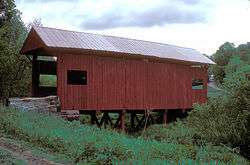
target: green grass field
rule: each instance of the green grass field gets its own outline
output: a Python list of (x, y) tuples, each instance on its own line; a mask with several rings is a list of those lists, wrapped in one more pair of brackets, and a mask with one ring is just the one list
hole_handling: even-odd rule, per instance
[(74, 164), (84, 164), (88, 163), (101, 164), (117, 164), (122, 162), (125, 164), (166, 164), (187, 163), (192, 164), (196, 163), (203, 164), (247, 164), (247, 161), (238, 155), (231, 152), (225, 148), (213, 146), (199, 146), (188, 144), (183, 144), (174, 142), (162, 142), (151, 139), (147, 140), (142, 137), (137, 138), (115, 132), (97, 128), (93, 126), (82, 125), (79, 121), (69, 122), (57, 117), (44, 114), (40, 114), (33, 112), (21, 112), (12, 109), (1, 107), (0, 110), (0, 129), (3, 135), (10, 135), (33, 145), (41, 147), (54, 153), (66, 157)]

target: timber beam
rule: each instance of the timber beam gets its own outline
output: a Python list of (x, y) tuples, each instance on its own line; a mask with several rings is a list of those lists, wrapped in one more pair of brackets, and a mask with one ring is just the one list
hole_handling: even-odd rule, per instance
[[(134, 111), (130, 110), (114, 110), (106, 111), (102, 110), (94, 111), (92, 110), (82, 111), (81, 114), (87, 114), (91, 116), (91, 124), (96, 124), (98, 127), (103, 128), (109, 128), (116, 129), (118, 128), (125, 132), (125, 129), (130, 132), (133, 132), (141, 130), (153, 124), (163, 124), (165, 127), (171, 120), (171, 116), (173, 111), (168, 109), (159, 109), (157, 110), (145, 110), (141, 111), (137, 110)], [(179, 112), (183, 114), (183, 113), (187, 113), (185, 109), (179, 109)], [(126, 113), (129, 114), (129, 120), (125, 120)], [(109, 115), (112, 114), (118, 114), (118, 117), (114, 117), (117, 115), (111, 116)], [(128, 126), (128, 128), (125, 127)]]

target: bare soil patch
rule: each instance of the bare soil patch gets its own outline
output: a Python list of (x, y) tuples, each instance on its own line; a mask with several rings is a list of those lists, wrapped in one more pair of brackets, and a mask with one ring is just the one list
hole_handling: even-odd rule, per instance
[(37, 156), (34, 156), (31, 151), (23, 148), (22, 146), (8, 142), (5, 138), (0, 138), (0, 148), (1, 148), (9, 152), (16, 157), (23, 160), (26, 160), (29, 165), (61, 165), (61, 164), (53, 162)]

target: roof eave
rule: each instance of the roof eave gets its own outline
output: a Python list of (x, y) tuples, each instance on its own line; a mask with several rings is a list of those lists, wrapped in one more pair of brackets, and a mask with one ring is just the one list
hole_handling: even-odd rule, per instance
[[(46, 43), (42, 40), (42, 38), (40, 37), (39, 33), (36, 31), (36, 28), (32, 27), (29, 32), (28, 35), (25, 40), (24, 42), (23, 45), (20, 51), (19, 51), (20, 54), (27, 55), (30, 54), (30, 52), (35, 51), (36, 49), (46, 48), (47, 46)], [(30, 40), (34, 39), (33, 40), (35, 40), (38, 41), (35, 44), (33, 42), (30, 42)], [(35, 45), (30, 45), (31, 43)], [(36, 45), (36, 46), (33, 46)], [(38, 42), (38, 43), (37, 43)]]

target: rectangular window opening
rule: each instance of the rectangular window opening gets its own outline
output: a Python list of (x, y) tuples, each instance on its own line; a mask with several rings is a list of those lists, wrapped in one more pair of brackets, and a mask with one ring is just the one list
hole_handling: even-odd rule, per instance
[(202, 90), (204, 87), (204, 83), (202, 79), (192, 79), (192, 89), (195, 90)]
[(67, 73), (67, 84), (72, 85), (87, 85), (87, 71), (73, 70), (68, 70)]

